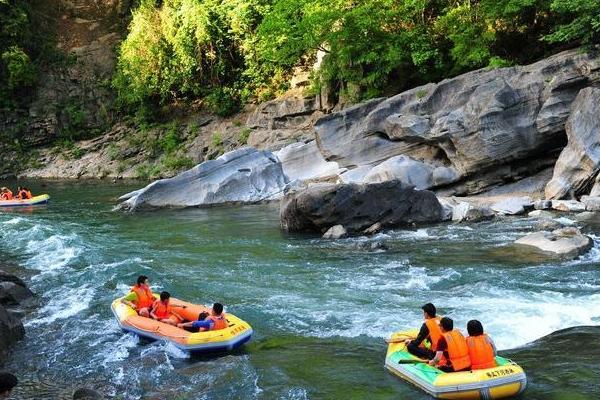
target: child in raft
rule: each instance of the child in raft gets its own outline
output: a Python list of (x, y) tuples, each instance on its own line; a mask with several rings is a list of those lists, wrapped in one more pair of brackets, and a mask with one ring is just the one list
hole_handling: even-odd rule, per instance
[(480, 321), (476, 320), (470, 320), (467, 324), (467, 330), (469, 335), (466, 339), (466, 343), (468, 348), (471, 364), (471, 369), (474, 370), (492, 368), (497, 366), (495, 359), (497, 352), (494, 342), (484, 331), (483, 327)]
[(223, 305), (220, 303), (214, 303), (211, 311), (211, 315), (209, 316), (205, 313), (201, 313), (198, 320), (190, 322), (177, 324), (178, 327), (183, 329), (187, 328), (198, 329), (199, 331), (214, 330), (224, 329), (228, 327), (228, 323), (226, 319), (225, 313), (223, 311)]
[(175, 326), (183, 320), (173, 312), (172, 308), (182, 308), (184, 309), (188, 307), (184, 305), (174, 305), (170, 304), (170, 298), (171, 296), (169, 292), (164, 291), (160, 293), (160, 300), (155, 301), (150, 312), (150, 317), (161, 322), (171, 325)]

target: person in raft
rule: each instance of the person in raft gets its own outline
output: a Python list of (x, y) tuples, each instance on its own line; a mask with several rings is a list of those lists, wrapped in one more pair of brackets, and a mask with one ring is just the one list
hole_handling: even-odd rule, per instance
[(177, 324), (178, 327), (183, 329), (188, 328), (198, 329), (199, 331), (212, 330), (218, 330), (227, 328), (228, 324), (225, 313), (223, 311), (223, 305), (220, 303), (214, 303), (211, 312), (210, 316), (202, 318), (204, 313), (201, 313), (198, 320), (190, 322)]
[(150, 288), (150, 284), (147, 276), (141, 274), (137, 279), (136, 284), (131, 288), (131, 292), (125, 297), (122, 299), (122, 303), (130, 306), (141, 316), (146, 317), (150, 317), (150, 311), (155, 300), (155, 298)]
[(14, 198), (12, 191), (6, 187), (2, 187), (1, 189), (0, 187), (0, 199), (3, 200), (13, 200)]
[(6, 372), (0, 372), (0, 399), (7, 399), (9, 398), (14, 387), (18, 384), (18, 380), (13, 374)]
[(474, 370), (493, 368), (497, 366), (495, 358), (497, 354), (496, 348), (494, 342), (488, 335), (484, 333), (483, 327), (480, 321), (476, 320), (470, 320), (467, 324), (467, 330), (469, 335), (466, 339), (471, 365), (471, 369)]
[(30, 199), (33, 197), (30, 190), (28, 188), (24, 187), (18, 187), (17, 194), (17, 199), (23, 200)]
[(445, 372), (457, 372), (470, 370), (471, 364), (468, 347), (466, 340), (462, 334), (458, 329), (454, 329), (452, 318), (445, 317), (440, 320), (440, 324), (442, 335), (437, 344), (435, 357), (427, 363)]
[(175, 326), (183, 320), (173, 312), (173, 308), (188, 308), (184, 305), (174, 305), (170, 304), (170, 298), (171, 296), (169, 292), (164, 291), (160, 293), (160, 299), (155, 301), (150, 312), (150, 317), (161, 322), (171, 325)]
[[(417, 336), (414, 340), (406, 340), (405, 342), (408, 352), (418, 357), (430, 360), (434, 358), (439, 340), (442, 336), (442, 333), (440, 327), (440, 318), (436, 316), (436, 307), (431, 303), (427, 303), (420, 308), (423, 310), (424, 321)], [(429, 349), (422, 345), (425, 340), (429, 341), (431, 345)]]

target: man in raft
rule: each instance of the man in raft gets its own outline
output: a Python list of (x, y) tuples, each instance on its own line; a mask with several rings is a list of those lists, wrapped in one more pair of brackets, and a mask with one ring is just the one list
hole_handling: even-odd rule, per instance
[(141, 274), (137, 279), (136, 284), (131, 288), (131, 292), (125, 297), (122, 299), (122, 303), (130, 306), (141, 316), (146, 317), (150, 317), (150, 311), (154, 303), (155, 298), (150, 288), (150, 284), (147, 276)]
[(204, 319), (202, 314), (200, 315), (198, 320), (190, 322), (177, 324), (178, 327), (183, 329), (186, 328), (192, 328), (197, 329), (200, 331), (213, 330), (217, 330), (224, 329), (228, 327), (228, 323), (226, 319), (225, 313), (223, 311), (223, 305), (220, 303), (214, 303), (211, 311), (211, 315), (205, 318)]
[(469, 355), (469, 351), (466, 340), (459, 330), (453, 328), (453, 320), (447, 317), (440, 319), (440, 324), (442, 335), (437, 344), (435, 357), (429, 361), (429, 365), (434, 366), (445, 372), (453, 372), (466, 371), (470, 370), (471, 364), (471, 360)]
[[(423, 310), (424, 321), (415, 340), (406, 340), (405, 342), (408, 352), (418, 357), (430, 360), (434, 358), (439, 339), (443, 336), (440, 327), (440, 318), (436, 316), (436, 307), (431, 303), (427, 303), (420, 308)], [(422, 345), (424, 340), (428, 340), (431, 344), (430, 350)]]
[(171, 325), (175, 326), (184, 319), (180, 317), (173, 312), (173, 308), (188, 308), (184, 305), (174, 305), (170, 304), (170, 298), (171, 296), (169, 292), (164, 291), (160, 293), (160, 300), (155, 301), (150, 312), (150, 317), (161, 322)]
[(12, 191), (6, 187), (2, 187), (1, 189), (0, 187), (0, 199), (3, 200), (13, 200), (14, 198)]

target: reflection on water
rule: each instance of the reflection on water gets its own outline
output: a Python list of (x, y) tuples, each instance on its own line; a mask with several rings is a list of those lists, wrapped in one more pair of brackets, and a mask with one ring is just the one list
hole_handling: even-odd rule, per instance
[[(594, 327), (558, 333), (532, 344), (526, 344), (563, 328), (597, 324), (600, 319), (600, 254), (597, 247), (577, 261), (553, 262), (504, 246), (534, 227), (535, 221), (527, 219), (508, 219), (469, 225), (440, 225), (411, 230), (398, 230), (367, 237), (327, 241), (308, 235), (283, 235), (278, 228), (278, 205), (143, 212), (133, 215), (110, 212), (117, 196), (133, 188), (126, 185), (71, 184), (55, 182), (44, 188), (52, 196), (50, 206), (27, 213), (0, 213), (0, 253), (22, 265), (21, 274), (40, 298), (40, 307), (26, 315), (27, 339), (17, 346), (7, 367), (17, 372), (22, 382), (16, 398), (67, 398), (77, 386), (97, 387), (115, 398), (137, 399), (196, 398), (282, 399), (327, 398), (428, 398), (419, 391), (387, 374), (382, 367), (386, 348), (382, 339), (394, 331), (419, 326), (421, 315), (419, 305), (432, 300), (461, 327), (471, 318), (480, 318), (501, 349), (521, 348), (504, 353), (526, 367), (531, 384), (523, 398), (538, 398), (561, 393), (600, 393), (597, 386), (587, 382), (591, 373), (584, 354), (569, 350), (584, 339), (591, 342), (600, 338)], [(193, 302), (224, 302), (230, 311), (250, 322), (256, 331), (253, 341), (234, 354), (219, 357), (191, 358), (166, 343), (148, 343), (119, 330), (110, 310), (111, 300), (127, 291), (138, 274), (149, 275), (155, 291), (164, 289)], [(563, 356), (542, 357), (547, 349)], [(372, 244), (381, 242), (389, 249), (385, 251)]]

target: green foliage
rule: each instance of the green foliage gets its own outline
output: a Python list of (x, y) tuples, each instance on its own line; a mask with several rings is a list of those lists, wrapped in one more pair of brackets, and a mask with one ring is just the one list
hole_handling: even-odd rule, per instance
[(168, 170), (172, 172), (177, 172), (183, 170), (189, 169), (195, 165), (194, 161), (189, 157), (184, 156), (166, 155), (161, 164)]
[(159, 145), (163, 152), (167, 154), (174, 152), (182, 141), (182, 139), (177, 128), (176, 122), (172, 122), (174, 123), (170, 124), (166, 132), (159, 140)]
[(592, 0), (554, 0), (551, 4), (551, 9), (562, 18), (562, 23), (556, 27), (553, 33), (545, 36), (546, 40), (552, 43), (580, 43), (587, 45), (600, 43), (600, 2)]
[(214, 132), (212, 138), (211, 142), (213, 146), (213, 147), (218, 148), (222, 146), (223, 144), (223, 140), (222, 135), (218, 132)]
[(20, 88), (30, 87), (33, 86), (36, 80), (36, 70), (29, 57), (22, 49), (16, 46), (12, 46), (1, 54), (2, 63), (4, 64), (6, 84), (10, 92)]
[(248, 141), (250, 134), (252, 131), (250, 128), (246, 127), (239, 132), (238, 139), (239, 144), (244, 145), (246, 145)]
[(214, 114), (225, 117), (234, 114), (240, 110), (241, 106), (241, 101), (235, 90), (227, 87), (222, 88), (215, 88), (210, 94), (205, 97), (209, 110)]

